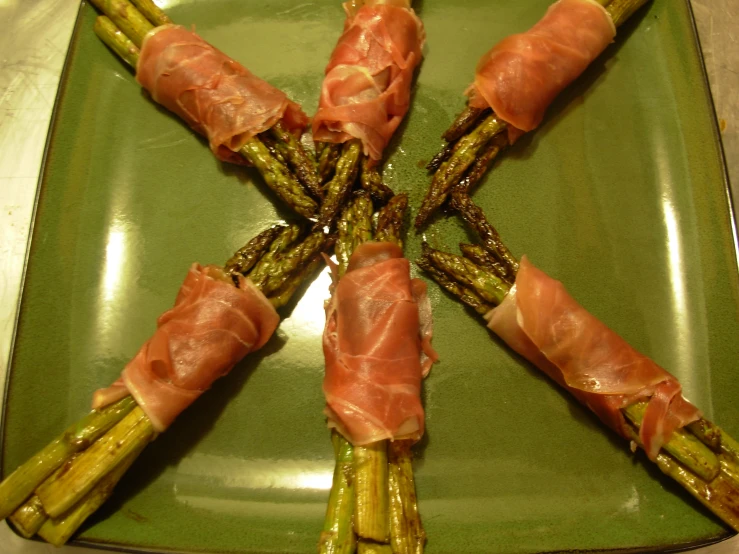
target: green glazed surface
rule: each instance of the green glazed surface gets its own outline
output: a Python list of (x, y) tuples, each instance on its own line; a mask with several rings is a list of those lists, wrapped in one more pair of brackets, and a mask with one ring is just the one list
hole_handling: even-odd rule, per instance
[[(615, 44), (553, 105), (543, 126), (509, 150), (474, 195), (516, 255), (527, 254), (540, 267), (563, 282), (583, 305), (684, 382), (686, 396), (735, 437), (739, 437), (739, 386), (735, 375), (739, 353), (739, 292), (734, 244), (713, 117), (686, 2), (655, 0), (620, 31)], [(43, 177), (9, 383), (1, 465), (5, 475), (88, 409), (92, 391), (111, 382), (153, 330), (157, 315), (169, 308), (191, 262), (222, 263), (250, 237), (288, 213), (275, 208), (253, 170), (222, 165), (185, 125), (149, 101), (127, 69), (92, 34), (94, 10), (85, 6), (74, 38)], [(649, 548), (695, 544), (723, 537), (730, 531), (581, 407), (490, 336), (479, 320), (432, 284), (429, 288), (435, 311), (435, 345), (441, 357), (424, 386), (428, 433), (417, 450), (417, 489), (431, 554)], [(270, 343), (219, 382), (143, 453), (110, 500), (83, 530), (80, 540), (98, 545), (214, 552), (315, 552), (332, 472), (332, 450), (323, 416), (321, 335), (328, 281), (323, 273), (289, 314)], [(418, 1), (429, 38), (408, 119), (389, 148), (385, 174), (394, 190), (410, 192), (415, 213), (429, 180), (422, 166), (439, 148), (439, 136), (463, 105), (462, 92), (470, 81), (478, 57), (504, 35), (529, 28), (543, 13), (549, 0)], [(170, 3), (169, 14), (279, 87), (312, 113), (317, 103), (322, 72), (343, 24), (339, 2), (192, 0)], [(467, 236), (458, 219), (438, 220), (422, 234), (435, 246), (452, 250)], [(417, 256), (421, 237), (410, 233), (408, 256)]]

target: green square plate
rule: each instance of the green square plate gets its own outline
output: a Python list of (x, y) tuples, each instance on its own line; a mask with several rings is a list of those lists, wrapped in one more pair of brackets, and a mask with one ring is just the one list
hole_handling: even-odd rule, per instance
[[(719, 141), (689, 7), (685, 1), (655, 0), (620, 31), (617, 41), (553, 106), (544, 125), (510, 150), (475, 195), (510, 247), (564, 282), (585, 306), (683, 381), (687, 396), (734, 436), (738, 436), (739, 287), (730, 207)], [(168, 308), (191, 262), (220, 263), (257, 231), (287, 214), (275, 209), (253, 171), (219, 164), (194, 133), (143, 95), (130, 73), (92, 34), (94, 10), (84, 5), (74, 34), (48, 144), (7, 391), (1, 466), (6, 474), (87, 409), (94, 389), (111, 382), (153, 330), (156, 316)], [(437, 348), (442, 357), (425, 384), (428, 434), (418, 449), (417, 488), (429, 541), (427, 553), (521, 552), (682, 548), (729, 536), (726, 527), (564, 394), (493, 339), (475, 317), (432, 285)], [(227, 552), (315, 552), (332, 472), (332, 451), (323, 416), (321, 336), (327, 279), (323, 273), (293, 309), (269, 345), (220, 381), (144, 452), (105, 507), (85, 527), (77, 542), (124, 548)], [(389, 150), (386, 177), (396, 191), (409, 191), (416, 209), (429, 180), (421, 168), (439, 146), (439, 135), (460, 108), (478, 56), (504, 35), (530, 27), (543, 13), (549, 0), (423, 1), (418, 4), (429, 38), (409, 117)], [(184, 0), (167, 2), (172, 19), (189, 25), (312, 111), (317, 103), (322, 71), (342, 26), (343, 14), (337, 1)], [(433, 245), (453, 249), (466, 233), (458, 221), (451, 218), (432, 225), (424, 235)], [(418, 255), (421, 236), (408, 237), (408, 256)]]

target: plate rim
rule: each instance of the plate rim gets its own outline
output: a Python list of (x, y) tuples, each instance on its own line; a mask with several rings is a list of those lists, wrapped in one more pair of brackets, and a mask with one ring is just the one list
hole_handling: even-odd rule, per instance
[[(81, 0), (76, 15), (60, 76), (46, 137), (34, 197), (18, 295), (17, 299), (5, 378), (1, 391), (3, 403), (0, 412), (0, 460), (4, 457), (7, 413), (7, 403), (17, 339), (32, 247), (34, 242), (40, 197), (47, 177), (49, 157), (59, 121), (60, 106), (66, 93), (73, 58), (79, 45), (79, 35), (81, 31), (84, 10), (93, 8), (88, 0)], [(720, 132), (715, 102), (711, 91), (703, 49), (691, 0), (683, 0), (688, 15), (691, 38), (697, 53), (701, 78), (701, 91), (709, 108), (713, 140), (718, 147), (718, 156), (733, 245), (734, 265), (739, 272), (739, 231), (723, 141)], [(565, 551), (571, 554), (631, 554), (639, 552), (658, 552), (673, 553), (690, 551), (722, 542), (738, 535), (735, 531), (727, 530), (724, 534), (702, 538), (686, 543), (677, 543), (645, 547), (588, 549)], [(72, 546), (134, 554), (165, 554), (189, 552), (208, 554), (216, 551), (155, 548), (96, 540), (74, 538), (65, 544)], [(7, 527), (20, 538), (24, 538), (10, 522), (6, 520)], [(35, 536), (30, 541), (44, 543)], [(0, 480), (4, 475), (0, 464)], [(546, 551), (551, 554), (559, 551)]]

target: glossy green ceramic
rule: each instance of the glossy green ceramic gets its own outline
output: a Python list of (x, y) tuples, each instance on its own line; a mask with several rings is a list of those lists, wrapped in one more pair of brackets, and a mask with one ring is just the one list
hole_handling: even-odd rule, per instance
[[(586, 307), (683, 381), (687, 397), (738, 438), (739, 283), (720, 149), (689, 11), (684, 1), (655, 0), (621, 29), (614, 45), (555, 103), (542, 127), (509, 150), (474, 195), (516, 255), (528, 254), (537, 265), (563, 281)], [(5, 475), (87, 410), (93, 390), (111, 382), (153, 330), (157, 315), (169, 307), (191, 262), (222, 263), (251, 236), (289, 213), (278, 210), (253, 171), (217, 163), (201, 138), (142, 94), (131, 73), (92, 34), (93, 9), (83, 6), (67, 65), (45, 165), (10, 376), (2, 448)], [(424, 385), (428, 433), (417, 449), (417, 489), (428, 538), (427, 553), (525, 552), (678, 547), (727, 537), (729, 530), (566, 395), (495, 340), (475, 316), (431, 285), (436, 324), (434, 344), (442, 356)], [(327, 282), (325, 273), (311, 286), (266, 347), (221, 380), (146, 450), (78, 539), (88, 544), (211, 552), (315, 552), (332, 472), (332, 451), (322, 412), (322, 331)], [(409, 191), (416, 209), (429, 181), (422, 167), (438, 148), (440, 134), (460, 109), (478, 57), (504, 35), (528, 28), (544, 12), (549, 0), (418, 1), (429, 37), (409, 116), (389, 149), (385, 174), (395, 191)], [(313, 111), (316, 106), (323, 68), (343, 24), (339, 2), (192, 0), (168, 2), (171, 18), (188, 25)], [(436, 246), (452, 250), (467, 235), (458, 220), (437, 220), (422, 236)], [(407, 251), (415, 257), (422, 237), (410, 234)]]

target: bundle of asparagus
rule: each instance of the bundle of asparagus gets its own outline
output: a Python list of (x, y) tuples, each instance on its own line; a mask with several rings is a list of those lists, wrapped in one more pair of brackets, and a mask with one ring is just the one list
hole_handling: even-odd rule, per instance
[[(259, 171), (268, 187), (296, 212), (308, 219), (316, 216), (323, 192), (315, 161), (310, 152), (306, 151), (291, 131), (284, 119), (276, 122), (269, 129), (247, 139), (238, 151), (238, 155)], [(153, 30), (171, 25), (171, 19), (150, 0), (136, 0), (132, 3), (127, 0), (90, 0), (103, 14), (96, 19), (94, 30), (99, 38), (138, 73), (141, 69), (139, 63), (142, 45), (146, 37), (154, 35)], [(260, 94), (275, 97), (276, 89), (263, 90), (270, 86), (261, 81), (254, 85)], [(200, 46), (208, 44), (201, 40)], [(306, 123), (307, 118), (300, 112)], [(252, 98), (244, 98), (247, 103)], [(293, 109), (300, 111), (295, 104)]]
[[(712, 422), (700, 417), (671, 433), (658, 452), (650, 452), (650, 447), (643, 442), (642, 424), (646, 425), (650, 396), (621, 407), (623, 423), (615, 430), (632, 442), (632, 448), (641, 447), (662, 472), (677, 482), (706, 507), (733, 528), (739, 532), (739, 443)], [(514, 286), (520, 265), (505, 246), (496, 230), (486, 219), (481, 209), (473, 204), (467, 194), (455, 192), (452, 196), (452, 206), (478, 234), (481, 240), (481, 245), (460, 244), (463, 256), (437, 250), (424, 243), (422, 257), (416, 262), (426, 273), (453, 296), (490, 321), (495, 308), (504, 302)], [(602, 415), (580, 391), (569, 386), (557, 375), (552, 375), (543, 365), (522, 353), (581, 401), (585, 402), (605, 421)]]
[[(46, 541), (58, 546), (65, 543), (91, 514), (95, 512), (112, 493), (114, 487), (149, 442), (157, 437), (155, 424), (131, 396), (126, 396), (108, 406), (91, 412), (70, 427), (0, 483), (0, 519), (8, 518), (19, 532), (28, 538), (37, 534)], [(241, 283), (247, 277), (276, 309), (286, 305), (299, 287), (323, 262), (321, 254), (333, 244), (333, 238), (320, 232), (307, 233), (297, 224), (269, 228), (251, 240), (227, 262), (221, 274), (232, 285)]]
[[(443, 205), (452, 192), (468, 193), (481, 179), (501, 151), (511, 144), (523, 132), (489, 107), (471, 106), (472, 98), (466, 107), (442, 136), (446, 143), (426, 167), (433, 173), (433, 178), (415, 221), (416, 228), (421, 228), (436, 211)], [(648, 0), (597, 0), (598, 4), (604, 7), (615, 27), (619, 27)], [(552, 98), (545, 98), (542, 105), (535, 109), (543, 114), (543, 110)], [(528, 86), (535, 89), (541, 87), (541, 81)], [(510, 90), (510, 95), (515, 97), (518, 91)], [(519, 75), (511, 81), (523, 81)], [(548, 76), (544, 75), (539, 80), (545, 82)]]
[(318, 215), (318, 224), (327, 227), (331, 226), (351, 193), (355, 180), (379, 203), (387, 202), (394, 194), (383, 182), (379, 169), (382, 153), (409, 108), (413, 74), (421, 59), (421, 51), (425, 38), (423, 26), (412, 8), (412, 0), (389, 2), (374, 0), (358, 0), (343, 4), (347, 15), (344, 31), (338, 41), (328, 65), (322, 87), (319, 107), (313, 121), (313, 134), (321, 179), (327, 182), (325, 189), (326, 198)]
[[(324, 527), (319, 544), (319, 552), (327, 554), (350, 553), (356, 551), (363, 553), (384, 553), (409, 554), (422, 552), (426, 537), (420, 519), (415, 492), (411, 448), (413, 440), (386, 440), (355, 446), (334, 429), (332, 435), (336, 462)], [(360, 190), (343, 211), (339, 224), (339, 233), (335, 249), (338, 265), (335, 276), (340, 279), (346, 273), (352, 253), (363, 244), (371, 241), (395, 243), (400, 247), (404, 213), (407, 207), (407, 195), (396, 195), (379, 212), (374, 226), (372, 202), (366, 192)]]

